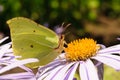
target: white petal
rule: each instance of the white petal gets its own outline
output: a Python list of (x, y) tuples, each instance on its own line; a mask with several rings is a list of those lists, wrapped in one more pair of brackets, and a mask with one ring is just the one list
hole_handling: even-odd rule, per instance
[(17, 61), (9, 65), (4, 67), (1, 69), (0, 70), (0, 74), (9, 70), (17, 67), (25, 64), (34, 62), (38, 62), (38, 59), (34, 58), (28, 58), (30, 59), (26, 59), (18, 61)]
[(34, 72), (29, 68), (28, 67), (21, 65), (23, 66), (19, 66), (20, 68), (28, 72)]
[(65, 59), (66, 58), (65, 53), (61, 53), (56, 59)]
[(64, 78), (65, 73), (69, 70), (68, 69), (75, 63), (68, 63), (70, 64), (65, 64), (63, 68), (58, 71), (57, 72), (53, 77), (52, 79), (55, 80), (63, 80)]
[(117, 38), (117, 40), (120, 40), (120, 38)]
[[(42, 69), (42, 67), (38, 69), (38, 71), (36, 75), (36, 77), (38, 77), (38, 78), (42, 76), (44, 76), (50, 72), (48, 72), (51, 69), (51, 67), (49, 67), (45, 69)], [(43, 66), (44, 67), (44, 66)]]
[(37, 76), (36, 79), (39, 80), (48, 80), (44, 78), (49, 75), (47, 74), (42, 75), (44, 76)]
[[(13, 52), (12, 48), (10, 48), (6, 50), (6, 53), (13, 53)], [(11, 45), (10, 44), (10, 46), (11, 46)]]
[(81, 80), (99, 80), (96, 68), (95, 67), (91, 60), (88, 59), (86, 62), (81, 62), (80, 68), (79, 69)]
[(112, 54), (116, 53), (120, 54), (120, 43), (119, 45), (115, 45), (107, 48), (102, 49), (98, 51), (98, 54), (104, 54), (102, 53), (108, 54)]
[(2, 46), (1, 45), (0, 54), (0, 58), (2, 58), (5, 53), (10, 47), (12, 45), (6, 44)]
[(29, 79), (35, 76), (33, 75), (35, 74), (27, 72), (23, 72), (21, 73), (15, 73), (2, 75), (0, 76), (0, 80), (13, 80), (13, 79), (17, 80), (21, 80), (22, 79), (23, 80), (28, 78)]
[(103, 49), (107, 47), (106, 46), (102, 44), (97, 44), (99, 45), (101, 45), (99, 46)]
[(81, 80), (88, 80), (88, 76), (87, 71), (85, 64), (85, 62), (81, 62), (79, 69), (80, 75)]
[[(48, 76), (46, 76), (45, 80), (50, 80), (53, 76), (54, 78), (54, 76), (59, 70), (63, 68), (63, 66), (59, 66), (57, 67), (51, 71), (50, 71)], [(38, 80), (43, 80), (39, 78)], [(44, 76), (44, 75), (43, 74), (43, 76)]]
[(50, 71), (56, 68), (57, 66), (62, 65), (65, 63), (66, 65), (65, 61), (59, 60), (55, 60), (50, 63), (44, 66), (41, 66), (39, 69), (39, 73), (38, 71), (39, 76), (41, 76)]
[(114, 68), (117, 70), (120, 70), (120, 56), (114, 55), (112, 55), (108, 54), (110, 55), (106, 54), (108, 55), (104, 54), (100, 54), (92, 58), (95, 59), (101, 62)]
[(2, 39), (1, 38), (0, 43), (1, 43), (8, 39), (10, 37), (6, 37)]
[(74, 64), (75, 65), (71, 67), (67, 73), (66, 72), (65, 79), (63, 80), (73, 80), (74, 76), (74, 75), (79, 64), (79, 62), (78, 62)]

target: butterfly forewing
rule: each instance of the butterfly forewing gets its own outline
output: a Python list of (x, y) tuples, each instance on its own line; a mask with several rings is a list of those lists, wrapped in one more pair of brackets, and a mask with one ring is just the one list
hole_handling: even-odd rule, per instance
[(23, 56), (22, 57), (21, 59), (30, 58), (37, 58), (41, 61), (38, 63), (32, 64), (31, 63), (29, 67), (34, 67), (45, 64), (49, 62), (55, 58), (58, 54), (58, 52), (54, 49), (57, 48), (58, 48), (59, 44), (59, 38), (56, 33), (55, 33), (51, 30), (43, 26), (36, 23), (29, 19), (21, 17), (17, 17), (7, 21), (8, 24), (10, 28), (11, 37), (12, 41), (12, 47), (15, 55)]

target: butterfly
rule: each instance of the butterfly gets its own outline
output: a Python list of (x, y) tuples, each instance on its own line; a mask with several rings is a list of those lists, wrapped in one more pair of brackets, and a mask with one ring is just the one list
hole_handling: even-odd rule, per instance
[(40, 61), (38, 62), (27, 64), (28, 67), (32, 68), (36, 68), (36, 67), (44, 65), (50, 62), (56, 58), (59, 54), (60, 53), (63, 51), (64, 47), (64, 37), (63, 35), (59, 37), (56, 33), (46, 27), (43, 26), (27, 18), (21, 17), (15, 17), (17, 18), (13, 18), (7, 21), (8, 26), (9, 25), (11, 37), (12, 43), (12, 47), (14, 55), (20, 56), (22, 57), (18, 59), (34, 58), (36, 58)]

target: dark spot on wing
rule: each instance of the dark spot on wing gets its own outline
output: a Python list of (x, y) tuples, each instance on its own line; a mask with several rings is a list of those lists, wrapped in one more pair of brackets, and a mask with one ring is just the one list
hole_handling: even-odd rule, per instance
[(33, 32), (36, 32), (34, 29)]
[(31, 48), (33, 48), (33, 45), (30, 45)]
[(23, 50), (23, 48), (20, 49)]

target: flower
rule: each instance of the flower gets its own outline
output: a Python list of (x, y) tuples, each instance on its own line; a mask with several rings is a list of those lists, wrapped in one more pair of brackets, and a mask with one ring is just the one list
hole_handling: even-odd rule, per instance
[[(117, 70), (120, 70), (120, 56), (117, 55), (115, 55), (120, 53), (120, 44), (105, 48), (105, 46), (100, 44), (96, 44), (96, 41), (92, 40), (94, 39), (87, 38), (82, 39), (76, 40), (68, 44), (67, 48), (64, 49), (65, 53), (59, 55), (57, 59), (56, 59), (52, 62), (46, 65), (47, 66), (42, 66), (40, 67), (36, 76), (37, 78), (37, 80), (43, 80), (41, 79), (48, 80), (72, 80), (76, 78), (75, 75), (76, 73), (80, 79), (81, 77), (81, 80), (98, 80), (100, 79), (98, 73), (99, 70), (98, 70), (95, 68), (103, 63)], [(93, 61), (98, 61), (98, 63), (97, 64)]]
[[(36, 80), (35, 77), (35, 75), (30, 68), (24, 66), (24, 64), (35, 62), (36, 62), (39, 60), (32, 58), (21, 60), (17, 60), (16, 58), (20, 57), (18, 56), (14, 56), (11, 46), (11, 42), (0, 46), (0, 80), (14, 80), (12, 79), (21, 80)], [(10, 72), (8, 73), (6, 72), (12, 69), (16, 69), (14, 68), (19, 68), (23, 70), (23, 72), (11, 73)], [(9, 38), (7, 37), (3, 38), (1, 41), (0, 39), (0, 44), (7, 39)]]

